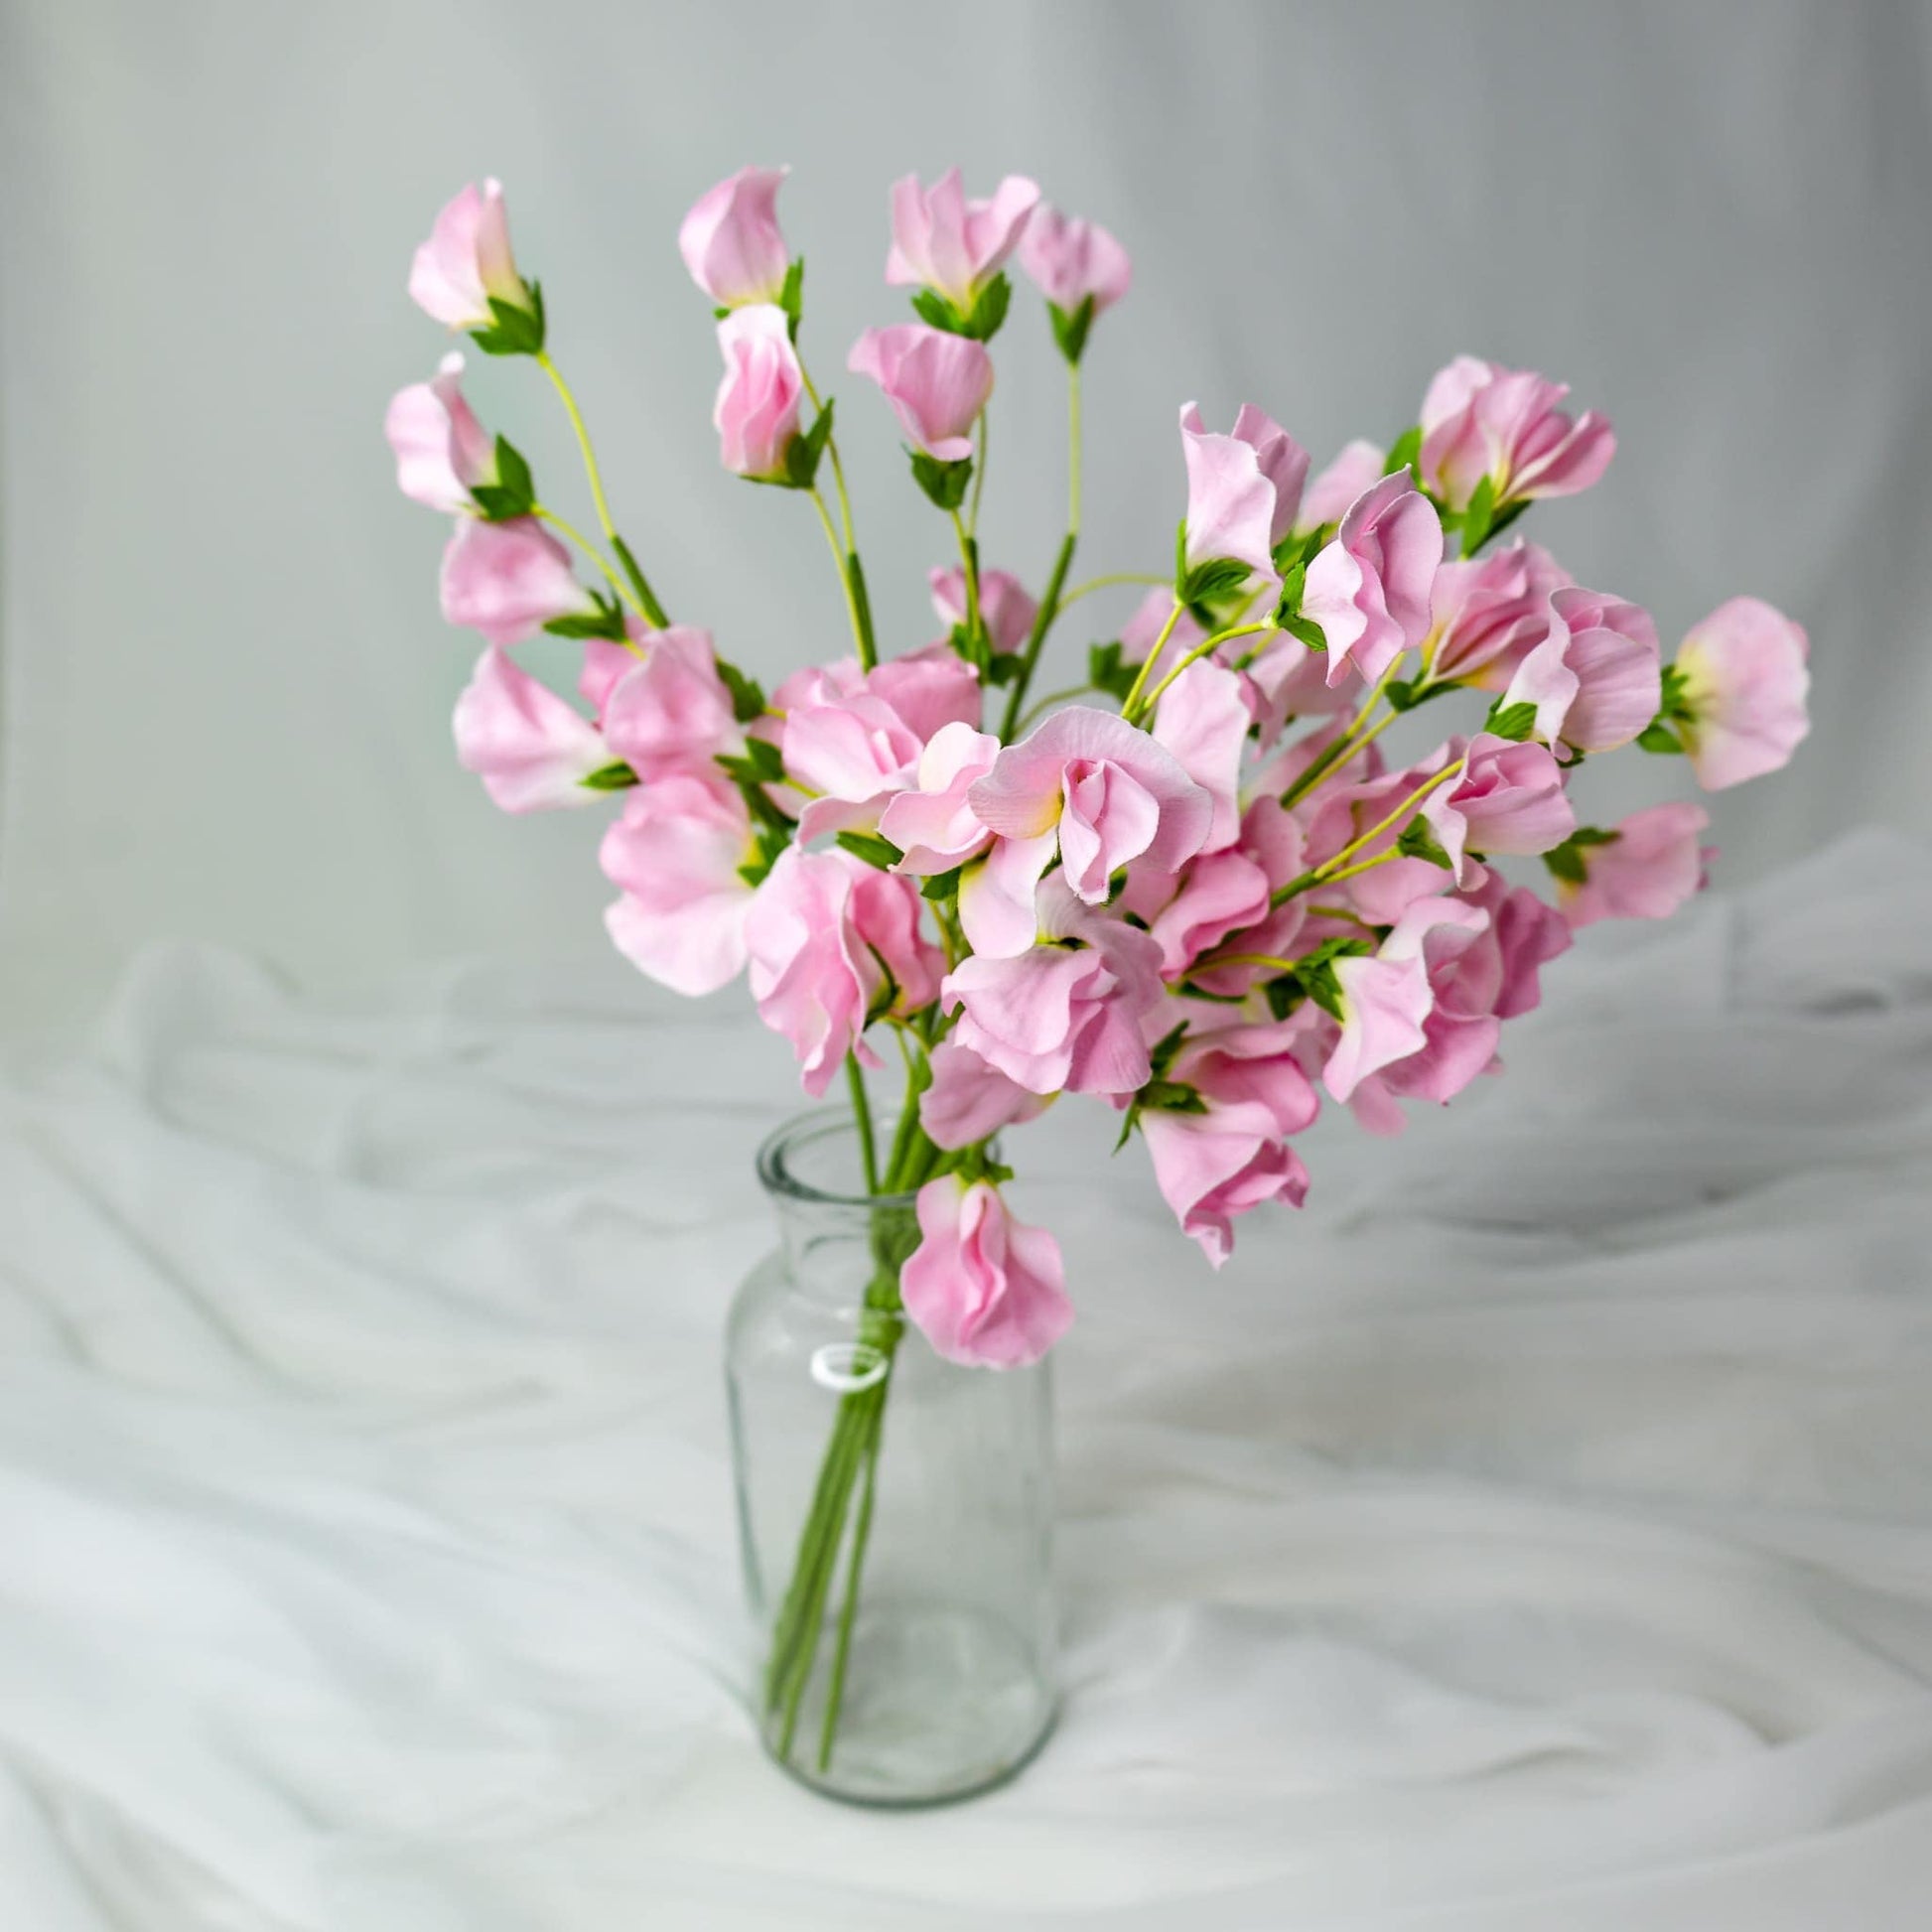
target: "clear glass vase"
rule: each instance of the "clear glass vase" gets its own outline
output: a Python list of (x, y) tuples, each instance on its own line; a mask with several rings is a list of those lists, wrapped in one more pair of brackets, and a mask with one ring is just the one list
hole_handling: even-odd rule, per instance
[(907, 1807), (963, 1798), (1005, 1780), (1035, 1751), (1054, 1719), (1054, 1616), (1050, 1565), (1053, 1500), (1050, 1383), (1045, 1365), (1002, 1371), (960, 1367), (941, 1360), (899, 1311), (898, 1270), (919, 1240), (913, 1194), (867, 1195), (852, 1118), (830, 1109), (805, 1116), (773, 1134), (759, 1154), (759, 1174), (776, 1208), (783, 1242), (743, 1283), (728, 1319), (727, 1370), (744, 1574), (761, 1652), (752, 1690), (766, 1747), (783, 1768), (817, 1790), (858, 1803)]

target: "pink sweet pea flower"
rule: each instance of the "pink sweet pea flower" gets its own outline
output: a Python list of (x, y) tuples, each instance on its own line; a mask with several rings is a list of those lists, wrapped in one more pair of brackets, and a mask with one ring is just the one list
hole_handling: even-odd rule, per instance
[(804, 380), (783, 311), (767, 303), (736, 308), (718, 324), (718, 341), (727, 365), (714, 404), (713, 422), (721, 437), (721, 460), (726, 470), (757, 481), (782, 480), (786, 474), (786, 457), (798, 432)]
[(599, 797), (582, 780), (612, 762), (612, 755), (596, 727), (492, 644), (481, 655), (471, 681), (458, 699), (453, 722), (459, 763), (482, 777), (490, 799), (506, 812), (517, 813), (587, 804)]
[(955, 722), (942, 726), (920, 752), (912, 786), (890, 797), (880, 816), (878, 830), (903, 854), (895, 870), (921, 877), (942, 874), (981, 856), (993, 837), (967, 803), (969, 787), (989, 771), (1001, 748), (998, 737), (976, 731), (969, 723)]
[(1238, 1024), (1186, 1035), (1166, 1079), (1192, 1090), (1206, 1106), (1200, 1113), (1150, 1107), (1139, 1118), (1163, 1196), (1216, 1270), (1225, 1263), (1233, 1247), (1232, 1219), (1270, 1200), (1302, 1206), (1309, 1184), (1307, 1170), (1285, 1139), (1312, 1125), (1320, 1102), (1295, 1054), (1301, 1029), (1293, 1024)]
[(789, 1038), (799, 1059), (803, 1089), (815, 1097), (824, 1093), (850, 1051), (873, 1065), (880, 1063), (862, 1038), (869, 1022), (886, 1010), (907, 1015), (934, 998), (941, 960), (918, 930), (921, 904), (912, 883), (875, 869), (842, 850), (809, 852), (794, 846), (783, 851), (758, 892), (745, 923), (750, 988), (764, 1024)]
[(1424, 1025), (1434, 1005), (1427, 969), (1419, 956), (1385, 958), (1377, 955), (1341, 957), (1332, 964), (1342, 1006), (1339, 1035), (1322, 1068), (1322, 1079), (1332, 1097), (1345, 1103), (1365, 1078), (1421, 1049), (1428, 1042)]
[(410, 297), (434, 319), (460, 330), (488, 328), (494, 321), (488, 302), (492, 297), (514, 308), (528, 310), (532, 305), (530, 292), (516, 270), (511, 251), (500, 182), (489, 178), (481, 190), (469, 184), (438, 213), (429, 239), (416, 250), (408, 285)]
[(1309, 483), (1294, 524), (1298, 534), (1309, 534), (1327, 524), (1336, 524), (1355, 500), (1384, 477), (1387, 455), (1379, 445), (1360, 439), (1349, 442), (1329, 465)]
[(1120, 904), (1143, 921), (1161, 951), (1161, 971), (1170, 984), (1189, 975), (1196, 963), (1235, 933), (1255, 926), (1268, 915), (1271, 889), (1265, 870), (1251, 855), (1229, 848), (1195, 858), (1176, 873), (1159, 873), (1131, 867)]
[(1574, 847), (1587, 875), (1582, 884), (1559, 880), (1558, 894), (1563, 916), (1573, 930), (1606, 918), (1663, 918), (1676, 911), (1706, 885), (1709, 848), (1702, 847), (1700, 835), (1709, 827), (1709, 815), (1698, 805), (1676, 801), (1641, 810), (1621, 821), (1611, 842)]
[(537, 634), (549, 621), (565, 616), (592, 614), (596, 604), (574, 575), (567, 551), (533, 516), (491, 522), (462, 518), (444, 554), (441, 576), (442, 613), (449, 623), (479, 629), (493, 645), (510, 646)]
[(1327, 644), (1327, 683), (1334, 686), (1353, 671), (1372, 684), (1384, 675), (1404, 651), (1419, 644), (1429, 631), (1433, 583), (1443, 558), (1443, 535), (1439, 515), (1405, 470), (1382, 480), (1356, 499), (1342, 516), (1335, 535), (1308, 564), (1301, 614), (1320, 627)]
[(1698, 781), (1708, 790), (1723, 789), (1781, 768), (1808, 732), (1808, 638), (1804, 629), (1758, 599), (1742, 597), (1725, 602), (1688, 633), (1678, 651), (1675, 667), (1681, 681), (1681, 702), (1689, 716), (1681, 731)]
[(493, 443), (467, 404), (460, 387), (466, 359), (456, 350), (444, 357), (430, 382), (407, 386), (393, 397), (385, 417), (385, 433), (397, 460), (398, 485), (404, 495), (427, 506), (452, 513), (475, 509), (472, 486), (497, 481)]
[(966, 1149), (1007, 1127), (1035, 1119), (1051, 1103), (1048, 1098), (1029, 1092), (970, 1049), (949, 1038), (933, 1048), (930, 1055), (931, 1084), (919, 1098), (920, 1125), (936, 1146), (949, 1150)]
[(939, 989), (944, 1011), (962, 1009), (952, 1036), (1027, 1090), (1043, 1096), (1065, 1091), (1129, 1093), (1146, 1084), (1152, 1072), (1142, 1022), (1164, 999), (1157, 945), (1146, 933), (1083, 906), (1057, 873), (1038, 890), (1038, 927), (1045, 942), (1013, 957), (969, 956), (950, 972)]
[[(967, 790), (969, 807), (1003, 843), (1023, 847), (1033, 880), (1039, 878), (1057, 845), (1066, 886), (1089, 904), (1106, 900), (1114, 871), (1142, 857), (1150, 867), (1171, 872), (1199, 851), (1214, 819), (1214, 802), (1167, 750), (1117, 716), (1090, 706), (1071, 706), (1046, 718), (1027, 739), (1000, 752), (989, 772)], [(1010, 929), (978, 936), (968, 927), (975, 948), (1012, 956), (1032, 944), (1033, 934)], [(996, 871), (1009, 898), (1014, 880)], [(963, 892), (961, 915), (970, 915)]]
[(775, 213), (775, 199), (788, 171), (748, 166), (710, 189), (690, 207), (679, 228), (678, 245), (685, 264), (695, 283), (719, 306), (735, 309), (749, 305), (777, 303), (789, 269), (789, 253)]
[(1014, 1220), (992, 1182), (947, 1175), (928, 1182), (919, 1190), (916, 1209), (923, 1241), (902, 1267), (900, 1285), (903, 1308), (939, 1356), (957, 1364), (993, 1368), (1018, 1368), (1038, 1361), (1065, 1332), (1074, 1315), (1064, 1291), (1064, 1272), (1058, 1245), (1050, 1233)]
[(1508, 370), (1475, 357), (1459, 356), (1436, 375), (1428, 390), (1421, 411), (1423, 480), (1453, 511), (1465, 508), (1485, 476), (1492, 482), (1494, 505), (1579, 492), (1599, 481), (1613, 456), (1616, 441), (1608, 420), (1592, 409), (1574, 419), (1560, 407), (1569, 389), (1531, 371)]
[(1309, 463), (1306, 452), (1263, 411), (1244, 403), (1229, 434), (1205, 433), (1196, 403), (1184, 404), (1179, 419), (1188, 479), (1188, 496), (1183, 553), (1188, 570), (1221, 559), (1242, 562), (1261, 577), (1273, 576), (1273, 549), (1293, 524)]
[(1463, 952), (1457, 961), (1451, 1002), (1459, 1011), (1492, 1013), (1505, 1022), (1534, 1010), (1540, 1001), (1540, 967), (1572, 947), (1572, 922), (1528, 888), (1511, 887), (1497, 871), (1485, 870), (1480, 881), (1457, 896), (1489, 913), (1489, 925), (1479, 942)]
[(1128, 253), (1108, 230), (1091, 221), (1067, 216), (1042, 202), (1035, 207), (1018, 246), (1021, 265), (1048, 302), (1070, 317), (1090, 298), (1096, 317), (1124, 297), (1131, 287), (1132, 269)]
[(971, 428), (995, 386), (993, 362), (983, 344), (917, 323), (866, 330), (847, 358), (849, 371), (872, 378), (885, 394), (907, 437), (923, 452), (941, 462), (960, 462), (972, 456)]
[(1241, 819), (1240, 776), (1251, 721), (1240, 675), (1211, 661), (1200, 659), (1181, 672), (1161, 698), (1152, 727), (1153, 740), (1173, 754), (1186, 775), (1207, 792), (1212, 802), (1211, 825), (1198, 851), (1211, 854), (1233, 844), (1239, 836)]
[[(997, 653), (1016, 653), (1029, 637), (1037, 613), (1037, 605), (1015, 576), (1002, 570), (982, 570), (979, 575), (978, 597), (981, 620)], [(950, 625), (964, 624), (967, 615), (963, 570), (957, 565), (948, 570), (935, 568), (928, 574), (934, 608), (941, 621)]]
[(945, 646), (935, 645), (877, 666), (854, 691), (827, 688), (799, 697), (787, 709), (779, 740), (788, 772), (812, 796), (799, 815), (800, 837), (808, 841), (827, 832), (876, 828), (890, 799), (917, 784), (924, 738), (977, 718), (981, 696), (974, 671)]
[(720, 757), (741, 757), (746, 751), (745, 731), (736, 718), (731, 694), (719, 674), (709, 632), (694, 627), (677, 625), (646, 633), (641, 661), (635, 659), (609, 687), (600, 712), (605, 736), (613, 754), (626, 761), (646, 784), (670, 774), (691, 775), (712, 783), (722, 777), (714, 761)]
[(962, 318), (970, 314), (980, 294), (1013, 252), (1039, 200), (1038, 186), (1024, 177), (1006, 176), (990, 200), (966, 200), (957, 167), (942, 175), (929, 190), (922, 190), (914, 174), (896, 182), (891, 195), (893, 237), (885, 277), (890, 286), (925, 286), (947, 299)]
[(1420, 809), (1451, 862), (1458, 885), (1467, 877), (1471, 853), (1515, 855), (1540, 854), (1563, 842), (1576, 828), (1575, 813), (1565, 792), (1563, 771), (1547, 747), (1532, 743), (1518, 744), (1484, 733), (1469, 743), (1461, 774), (1433, 790)]
[(753, 825), (743, 798), (733, 787), (693, 776), (670, 775), (626, 792), (622, 813), (606, 832), (599, 854), (602, 870), (623, 895), (606, 910), (606, 925), (618, 949), (647, 976), (683, 995), (696, 996), (716, 990), (735, 978), (747, 961), (746, 924), (755, 894), (741, 871), (754, 857)]
[(1437, 573), (1432, 598), (1433, 629), (1422, 650), (1429, 677), (1436, 683), (1460, 683), (1500, 693), (1521, 662), (1550, 633), (1552, 593), (1570, 585), (1570, 578), (1548, 553), (1535, 545), (1520, 541), (1479, 557), (1446, 561)]
[(1504, 694), (1503, 704), (1528, 703), (1536, 708), (1535, 731), (1548, 743), (1587, 753), (1606, 752), (1632, 742), (1655, 719), (1661, 699), (1661, 662), (1654, 621), (1643, 608), (1583, 589), (1565, 588), (1552, 594), (1550, 627), (1545, 639), (1523, 658)]

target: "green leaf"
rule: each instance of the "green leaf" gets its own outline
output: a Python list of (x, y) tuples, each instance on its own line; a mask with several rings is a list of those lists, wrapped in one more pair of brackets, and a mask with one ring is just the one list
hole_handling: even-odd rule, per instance
[(1284, 619), (1299, 615), (1306, 579), (1306, 565), (1298, 560), (1284, 573), (1282, 589), (1278, 601), (1276, 621), (1279, 625)]
[(1069, 365), (1077, 366), (1082, 356), (1095, 312), (1094, 296), (1089, 295), (1070, 313), (1049, 302), (1047, 307), (1054, 340)]
[(963, 868), (955, 867), (946, 872), (930, 876), (923, 880), (919, 888), (920, 897), (930, 901), (938, 901), (953, 897), (957, 892)]
[(1495, 488), (1493, 479), (1486, 474), (1480, 481), (1461, 518), (1461, 551), (1464, 558), (1473, 557), (1490, 534), (1494, 518)]
[(1405, 468), (1419, 471), (1423, 433), (1420, 425), (1414, 425), (1402, 434), (1392, 446), (1385, 461), (1384, 475), (1391, 475)]
[(649, 621), (658, 628), (668, 627), (668, 617), (654, 595), (632, 553), (620, 535), (613, 531), (608, 536), (613, 549), (618, 557)]
[(984, 682), (995, 688), (1007, 687), (1017, 682), (1024, 668), (1025, 656), (1023, 652), (996, 652), (991, 657), (984, 671)]
[(966, 335), (965, 321), (950, 300), (933, 290), (922, 288), (913, 293), (910, 300), (915, 313), (930, 326), (950, 334)]
[(1088, 683), (1096, 691), (1111, 696), (1118, 702), (1124, 702), (1139, 675), (1139, 666), (1123, 661), (1123, 646), (1118, 640), (1090, 645), (1088, 655)]
[(545, 339), (544, 307), (540, 287), (535, 283), (529, 283), (530, 308), (520, 308), (495, 297), (487, 298), (492, 324), (471, 331), (471, 339), (483, 352), (493, 355), (536, 354), (543, 349)]
[(1197, 1115), (1207, 1113), (1207, 1103), (1192, 1086), (1156, 1078), (1140, 1089), (1136, 1097), (1137, 1104), (1144, 1109)]
[(494, 482), (473, 485), (471, 495), (486, 521), (502, 521), (532, 513), (537, 501), (528, 463), (500, 434), (495, 441), (493, 462), (495, 473)]
[(1488, 734), (1517, 743), (1528, 741), (1535, 726), (1537, 706), (1524, 701), (1506, 704), (1499, 698), (1493, 702), (1482, 729)]
[(527, 461), (500, 433), (494, 443), (494, 463), (497, 486), (521, 496), (528, 504), (535, 505), (536, 494), (531, 473)]
[(1662, 722), (1654, 722), (1638, 736), (1635, 742), (1638, 748), (1648, 753), (1660, 755), (1682, 755), (1686, 748), (1676, 735)]
[(1180, 582), (1177, 593), (1182, 603), (1190, 605), (1244, 587), (1252, 573), (1249, 565), (1236, 559), (1209, 559), (1193, 567)]
[(765, 709), (765, 697), (760, 685), (726, 660), (715, 659), (717, 671), (731, 693), (736, 721), (743, 724), (759, 717)]
[(1306, 996), (1298, 980), (1290, 976), (1273, 979), (1265, 983), (1262, 989), (1273, 1018), (1279, 1021), (1288, 1018), (1303, 1002)]
[(1327, 647), (1325, 634), (1314, 621), (1299, 615), (1293, 615), (1282, 620), (1280, 626), (1283, 630), (1297, 638), (1311, 650), (1326, 652)]
[(616, 791), (636, 785), (639, 781), (637, 775), (625, 761), (616, 761), (594, 770), (579, 781), (583, 787), (596, 791)]
[(964, 500), (973, 470), (973, 460), (969, 458), (951, 463), (942, 462), (921, 451), (909, 451), (912, 474), (924, 493), (942, 511), (956, 510)]
[(867, 863), (881, 870), (888, 870), (903, 856), (899, 849), (881, 837), (854, 831), (841, 831), (835, 837), (838, 846)]
[(1618, 842), (1623, 836), (1622, 831), (1581, 825), (1571, 836), (1568, 843), (1579, 848), (1607, 845)]

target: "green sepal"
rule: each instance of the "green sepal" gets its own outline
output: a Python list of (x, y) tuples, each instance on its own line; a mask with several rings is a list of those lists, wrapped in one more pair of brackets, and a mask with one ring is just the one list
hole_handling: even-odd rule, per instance
[(1047, 307), (1054, 340), (1064, 357), (1071, 366), (1078, 366), (1095, 314), (1095, 298), (1088, 294), (1071, 313), (1048, 301)]
[(547, 633), (574, 639), (602, 638), (621, 643), (625, 641), (626, 633), (622, 609), (616, 599), (592, 589), (589, 594), (597, 607), (594, 613), (572, 613), (547, 621), (542, 627)]
[(791, 843), (790, 828), (782, 823), (765, 822), (759, 825), (753, 858), (738, 869), (738, 876), (749, 886), (756, 888), (763, 882), (782, 853)]
[(729, 662), (717, 658), (715, 668), (731, 693), (735, 720), (741, 724), (749, 723), (763, 714), (765, 707), (765, 697), (760, 685)]
[(1541, 855), (1543, 862), (1551, 874), (1562, 882), (1575, 886), (1585, 885), (1587, 878), (1587, 866), (1572, 842), (1566, 842)]
[(902, 852), (884, 838), (869, 834), (848, 830), (837, 833), (835, 842), (839, 847), (868, 864), (881, 870), (889, 870), (902, 858)]
[(1419, 817), (1406, 825), (1396, 841), (1396, 848), (1403, 856), (1421, 859), (1447, 870), (1453, 870), (1452, 862), (1436, 838), (1426, 821)]
[(958, 890), (963, 868), (955, 867), (946, 872), (927, 877), (919, 885), (919, 897), (929, 901), (941, 901), (954, 896)]
[(668, 628), (669, 619), (655, 597), (634, 556), (621, 536), (613, 531), (609, 533), (609, 541), (627, 577), (648, 621), (657, 628)]
[(1193, 567), (1176, 584), (1176, 594), (1182, 604), (1191, 605), (1243, 588), (1252, 574), (1251, 566), (1236, 559), (1219, 558), (1207, 560)]
[(1490, 535), (1495, 515), (1495, 487), (1493, 479), (1486, 474), (1478, 483), (1460, 518), (1461, 554), (1465, 559), (1473, 556)]
[(1422, 685), (1413, 680), (1392, 680), (1384, 691), (1384, 697), (1393, 712), (1400, 714), (1447, 695), (1456, 687), (1449, 682)]
[(1298, 559), (1283, 575), (1282, 589), (1277, 604), (1274, 621), (1279, 627), (1289, 619), (1299, 616), (1305, 587), (1306, 564)]
[(1385, 460), (1384, 475), (1392, 475), (1406, 467), (1420, 473), (1420, 458), (1423, 440), (1423, 433), (1420, 424), (1411, 427), (1402, 434), (1391, 447)]
[(1506, 703), (1500, 697), (1493, 702), (1482, 728), (1483, 732), (1516, 743), (1527, 742), (1535, 727), (1537, 707), (1525, 701)]
[(937, 330), (985, 343), (992, 339), (1006, 319), (1011, 300), (1011, 282), (1002, 272), (980, 290), (970, 311), (963, 314), (949, 298), (930, 288), (918, 289), (910, 298), (912, 307), (921, 320)]
[(942, 462), (922, 451), (908, 450), (913, 478), (926, 495), (940, 510), (953, 511), (964, 501), (973, 469), (973, 460), (969, 458), (950, 463)]
[(766, 739), (747, 739), (745, 756), (739, 757), (718, 756), (715, 761), (735, 783), (748, 787), (784, 782), (785, 775), (780, 749)]
[(1299, 533), (1291, 530), (1274, 549), (1272, 554), (1276, 571), (1286, 580), (1300, 566), (1305, 566), (1321, 547), (1321, 529), (1316, 529)]
[(520, 453), (500, 433), (495, 440), (493, 459), (495, 482), (472, 486), (471, 495), (485, 521), (502, 521), (531, 514), (536, 506), (536, 494), (529, 466)]
[(1150, 1061), (1154, 1080), (1164, 1080), (1175, 1061), (1187, 1031), (1187, 1023), (1183, 1020), (1160, 1038), (1150, 1049)]
[(807, 489), (813, 486), (818, 467), (832, 430), (834, 399), (828, 399), (817, 414), (809, 430), (795, 436), (785, 452), (786, 473), (782, 481), (789, 487)]
[(1683, 755), (1686, 748), (1673, 731), (1662, 722), (1654, 721), (1635, 740), (1637, 747), (1644, 752), (1659, 755)]
[(1325, 634), (1317, 623), (1298, 613), (1280, 619), (1279, 627), (1302, 642), (1311, 650), (1324, 652), (1327, 648)]
[(789, 260), (777, 305), (786, 316), (788, 337), (795, 344), (802, 318), (802, 286), (804, 271), (804, 258), (800, 256)]
[(596, 769), (579, 780), (580, 786), (595, 791), (617, 791), (634, 786), (640, 782), (636, 773), (626, 762), (619, 760)]
[(1024, 668), (1026, 656), (1021, 652), (994, 652), (983, 671), (983, 682), (995, 688), (1007, 687), (1017, 682)]
[(487, 299), (492, 321), (490, 325), (471, 331), (471, 339), (482, 351), (489, 355), (537, 354), (544, 348), (546, 329), (543, 300), (539, 284), (532, 282), (526, 285), (531, 307), (522, 309), (493, 296)]

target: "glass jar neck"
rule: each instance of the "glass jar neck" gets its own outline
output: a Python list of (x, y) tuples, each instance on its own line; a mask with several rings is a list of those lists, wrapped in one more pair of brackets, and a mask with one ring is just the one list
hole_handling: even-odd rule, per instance
[[(874, 1194), (866, 1190), (860, 1138), (850, 1113), (837, 1107), (804, 1114), (778, 1129), (764, 1142), (758, 1159), (759, 1175), (776, 1211), (792, 1284), (799, 1293), (824, 1306), (849, 1309), (897, 1310), (898, 1270), (918, 1240), (915, 1193)], [(896, 1123), (890, 1117), (876, 1123), (881, 1150), (891, 1145)]]

